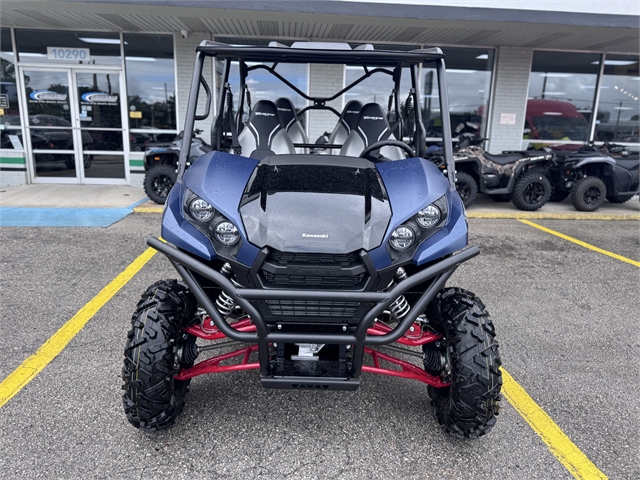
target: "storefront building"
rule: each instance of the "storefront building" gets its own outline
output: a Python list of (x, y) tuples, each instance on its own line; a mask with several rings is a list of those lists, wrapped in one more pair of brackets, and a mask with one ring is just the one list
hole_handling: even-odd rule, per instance
[[(204, 39), (237, 44), (265, 44), (273, 40), (287, 44), (297, 41), (337, 41), (351, 44), (372, 43), (375, 48), (400, 49), (440, 46), (446, 54), (452, 126), (464, 125), (485, 139), (485, 148), (492, 153), (561, 143), (616, 142), (640, 150), (640, 90), (638, 12), (628, 11), (628, 2), (612, 0), (602, 12), (598, 6), (581, 6), (572, 1), (538, 2), (539, 11), (525, 10), (515, 1), (482, 2), (478, 1), (403, 1), (403, 6), (380, 1), (250, 2), (246, 7), (231, 1), (177, 1), (158, 4), (145, 0), (129, 0), (118, 4), (105, 1), (49, 1), (24, 0), (2, 2), (0, 48), (0, 186), (28, 183), (118, 184), (141, 185), (143, 177), (143, 153), (145, 148), (171, 141), (183, 125), (196, 45)], [(281, 73), (309, 95), (331, 95), (361, 74), (350, 67), (283, 65)], [(438, 142), (440, 131), (436, 78), (426, 67), (421, 73), (422, 107), (429, 142)], [(350, 98), (386, 105), (392, 87), (390, 79), (370, 78), (350, 92)], [(301, 109), (307, 102), (279, 82), (263, 73), (250, 93), (253, 100), (288, 96)], [(311, 141), (333, 128), (337, 119), (328, 113), (304, 119)], [(213, 63), (207, 67), (207, 83), (215, 86), (218, 68)], [(207, 142), (210, 119), (196, 124)]]

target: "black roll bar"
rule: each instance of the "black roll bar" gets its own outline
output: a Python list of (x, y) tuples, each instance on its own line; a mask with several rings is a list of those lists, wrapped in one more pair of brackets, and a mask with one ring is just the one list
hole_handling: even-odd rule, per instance
[(448, 93), (446, 86), (446, 73), (444, 60), (441, 58), (435, 61), (438, 81), (439, 99), (442, 126), (443, 148), (443, 152), (447, 168), (447, 175), (450, 185), (451, 190), (455, 190), (455, 165), (452, 148), (452, 135), (449, 110)]

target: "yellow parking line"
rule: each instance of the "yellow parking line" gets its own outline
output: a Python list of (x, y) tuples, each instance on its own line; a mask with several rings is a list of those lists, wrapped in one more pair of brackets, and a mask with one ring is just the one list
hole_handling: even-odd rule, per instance
[(153, 248), (149, 248), (138, 257), (122, 272), (81, 309), (38, 349), (35, 354), (29, 357), (0, 383), (0, 408), (5, 404), (24, 387), (57, 356), (94, 315), (153, 257), (156, 252)]
[(628, 258), (603, 249), (597, 247), (569, 236), (545, 227), (530, 221), (523, 219), (519, 219), (521, 222), (558, 237), (574, 243), (583, 247), (589, 249), (635, 266), (640, 268), (640, 262)]
[(603, 472), (599, 470), (569, 438), (549, 416), (503, 368), (502, 375), (503, 381), (502, 392), (514, 408), (541, 438), (553, 454), (572, 475), (578, 480), (605, 479), (609, 478)]

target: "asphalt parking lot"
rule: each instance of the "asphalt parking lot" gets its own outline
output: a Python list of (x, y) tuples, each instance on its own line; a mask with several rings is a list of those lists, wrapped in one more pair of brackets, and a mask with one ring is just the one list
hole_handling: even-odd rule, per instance
[[(505, 398), (496, 428), (479, 440), (460, 441), (443, 433), (434, 420), (423, 383), (365, 374), (357, 392), (308, 392), (262, 389), (256, 371), (200, 377), (192, 381), (185, 411), (171, 430), (154, 434), (141, 433), (129, 425), (122, 410), (120, 373), (123, 349), (131, 313), (140, 294), (155, 280), (177, 276), (168, 261), (158, 253), (97, 313), (54, 360), (0, 409), (0, 473), (1, 478), (393, 478), (556, 479), (573, 477)], [(640, 422), (640, 336), (638, 332), (639, 267), (572, 243), (515, 219), (470, 219), (470, 244), (479, 246), (482, 254), (461, 267), (448, 283), (474, 291), (487, 305), (497, 329), (504, 367), (598, 469), (610, 478), (640, 479), (640, 443), (636, 429)], [(107, 228), (0, 228), (0, 292), (0, 347), (4, 353), (0, 369), (1, 382), (146, 249), (145, 238), (159, 234), (160, 215), (136, 213)], [(636, 261), (640, 260), (640, 230), (638, 221), (534, 220), (537, 224)]]

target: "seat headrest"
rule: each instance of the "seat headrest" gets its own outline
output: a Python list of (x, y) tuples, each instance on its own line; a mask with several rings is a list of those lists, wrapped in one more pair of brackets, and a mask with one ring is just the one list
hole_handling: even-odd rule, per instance
[(296, 111), (292, 101), (288, 98), (282, 97), (276, 100), (275, 104), (279, 115), (281, 123), (284, 128), (289, 129), (294, 122), (298, 120)]
[(361, 108), (356, 129), (361, 136), (362, 136), (365, 143), (365, 147), (383, 139), (383, 135), (389, 131), (389, 124), (383, 108), (378, 103), (369, 103)]
[(362, 106), (361, 102), (357, 100), (350, 100), (345, 106), (342, 112), (340, 117), (340, 121), (345, 127), (347, 131), (347, 134), (355, 127), (359, 118), (360, 113)]
[(272, 139), (274, 135), (281, 127), (280, 117), (276, 106), (274, 102), (269, 100), (259, 100), (254, 106), (248, 117), (247, 124), (253, 130), (256, 135), (257, 148), (269, 148)]

